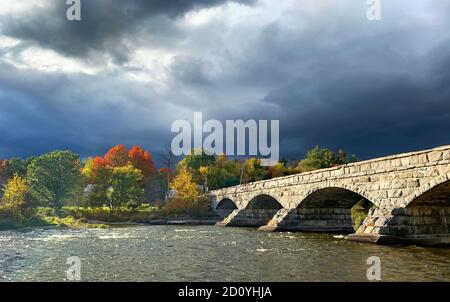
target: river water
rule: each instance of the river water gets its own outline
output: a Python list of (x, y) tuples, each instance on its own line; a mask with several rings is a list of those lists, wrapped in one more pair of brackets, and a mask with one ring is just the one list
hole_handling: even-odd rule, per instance
[(8, 231), (0, 232), (0, 281), (66, 281), (66, 271), (70, 265), (66, 264), (67, 258), (71, 256), (79, 257), (81, 264), (81, 280), (86, 281), (367, 281), (367, 257), (378, 256), (381, 262), (381, 278), (385, 281), (450, 281), (450, 249), (440, 249), (416, 247), (391, 247), (360, 243), (348, 242), (340, 236), (325, 234), (297, 233), (266, 233), (246, 228), (220, 228), (213, 226), (140, 226), (109, 229), (90, 229), (84, 230), (62, 229), (38, 229), (27, 231)]

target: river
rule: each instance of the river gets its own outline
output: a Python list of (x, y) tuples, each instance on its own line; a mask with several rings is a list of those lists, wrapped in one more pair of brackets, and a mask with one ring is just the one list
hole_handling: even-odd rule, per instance
[(450, 249), (413, 247), (392, 247), (361, 243), (348, 242), (340, 236), (328, 234), (294, 233), (266, 233), (246, 228), (222, 228), (211, 226), (139, 226), (108, 229), (37, 229), (26, 231), (0, 231), (0, 281), (66, 281), (66, 270), (70, 267), (66, 263), (68, 257), (73, 256), (79, 257), (81, 264), (81, 280), (86, 281), (367, 281), (366, 272), (369, 267), (366, 262), (369, 256), (378, 256), (381, 262), (381, 277), (383, 281), (450, 281)]

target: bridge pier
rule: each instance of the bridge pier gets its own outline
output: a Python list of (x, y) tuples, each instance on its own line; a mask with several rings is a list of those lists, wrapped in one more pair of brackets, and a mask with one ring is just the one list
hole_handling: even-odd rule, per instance
[(389, 215), (384, 215), (376, 210), (371, 211), (357, 232), (348, 236), (348, 240), (363, 242), (369, 242), (381, 244), (412, 244), (430, 246), (450, 246), (450, 207), (428, 206), (413, 206), (415, 207), (399, 208), (393, 209)]
[[(242, 209), (235, 215), (231, 219), (227, 217), (228, 221), (225, 226), (238, 227), (259, 227), (267, 224), (271, 220), (278, 210), (276, 209)], [(223, 226), (225, 223), (219, 223), (218, 226)]]
[(261, 227), (260, 230), (267, 231), (291, 231), (314, 232), (345, 233), (354, 233), (353, 222), (351, 216), (351, 209), (343, 208), (296, 208), (288, 211), (287, 215), (280, 221), (271, 221), (271, 224), (266, 227)]

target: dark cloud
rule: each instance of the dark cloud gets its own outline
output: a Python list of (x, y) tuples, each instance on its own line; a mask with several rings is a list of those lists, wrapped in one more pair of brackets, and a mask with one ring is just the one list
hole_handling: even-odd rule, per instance
[(441, 89), (434, 83), (399, 72), (395, 74), (385, 73), (358, 73), (325, 77), (316, 82), (316, 89), (308, 90), (311, 84), (303, 79), (284, 87), (268, 96), (265, 101), (285, 108), (280, 120), (287, 121), (283, 124), (281, 138), (287, 138), (283, 149), (295, 155), (295, 150), (305, 150), (317, 144), (335, 149), (344, 148), (364, 158), (379, 155), (385, 155), (403, 151), (426, 148), (449, 143), (445, 129), (450, 127), (450, 95), (447, 90)]
[(126, 62), (131, 51), (140, 41), (135, 34), (139, 31), (144, 31), (152, 33), (152, 37), (147, 36), (148, 40), (155, 39), (169, 35), (177, 35), (177, 30), (173, 26), (171, 20), (179, 17), (192, 10), (216, 6), (228, 2), (235, 2), (249, 4), (254, 0), (133, 0), (129, 1), (115, 0), (96, 0), (82, 1), (82, 22), (69, 22), (66, 18), (66, 12), (68, 8), (64, 1), (53, 0), (50, 7), (36, 8), (25, 15), (15, 16), (2, 16), (0, 23), (0, 28), (3, 34), (26, 41), (32, 41), (43, 47), (53, 49), (66, 55), (78, 57), (89, 57), (94, 60), (110, 55), (118, 63)]
[[(24, 72), (2, 63), (0, 75), (0, 134), (3, 138), (0, 150), (2, 157), (6, 158), (17, 155), (28, 156), (56, 149), (72, 149), (84, 156), (104, 153), (112, 144), (122, 143), (128, 145), (139, 144), (157, 152), (163, 148), (162, 143), (168, 141), (170, 126), (166, 121), (170, 121), (170, 104), (165, 105), (150, 91), (132, 82), (127, 82), (112, 76), (97, 77), (74, 75), (68, 76), (60, 73)], [(129, 103), (130, 98), (135, 102)], [(114, 93), (110, 90), (114, 86)]]

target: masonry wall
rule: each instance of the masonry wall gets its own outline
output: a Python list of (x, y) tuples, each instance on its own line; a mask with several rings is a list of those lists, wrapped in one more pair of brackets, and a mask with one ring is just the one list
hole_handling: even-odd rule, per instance
[(434, 149), (397, 155), (344, 165), (338, 167), (256, 182), (228, 188), (211, 191), (210, 196), (214, 206), (224, 198), (229, 198), (234, 201), (239, 208), (245, 208), (252, 199), (261, 194), (266, 194), (275, 198), (286, 208), (295, 208), (308, 196), (314, 192), (323, 188), (334, 187), (344, 188), (359, 194), (373, 203), (384, 213), (388, 214), (393, 208), (404, 207), (416, 197), (438, 184), (450, 180), (450, 145)]
[[(445, 199), (443, 205), (426, 204), (407, 208), (410, 203), (437, 186), (449, 182), (450, 178), (450, 146), (444, 146), (434, 149), (395, 155), (321, 170), (268, 180), (212, 191), (209, 195), (214, 207), (224, 198), (230, 198), (242, 212), (238, 211), (229, 219), (231, 223), (235, 219), (242, 219), (245, 209), (252, 199), (263, 194), (271, 196), (279, 202), (285, 210), (279, 210), (267, 224), (274, 229), (296, 224), (297, 229), (321, 229), (333, 229), (340, 225), (345, 229), (349, 229), (348, 213), (334, 213), (332, 205), (327, 209), (300, 209), (303, 201), (312, 194), (326, 188), (341, 188), (351, 191), (372, 202), (374, 206), (358, 233), (363, 234), (393, 234), (403, 236), (415, 236), (423, 234), (449, 233), (449, 198)], [(450, 191), (450, 187), (445, 187), (446, 192)], [(311, 207), (310, 200), (307, 207)]]

